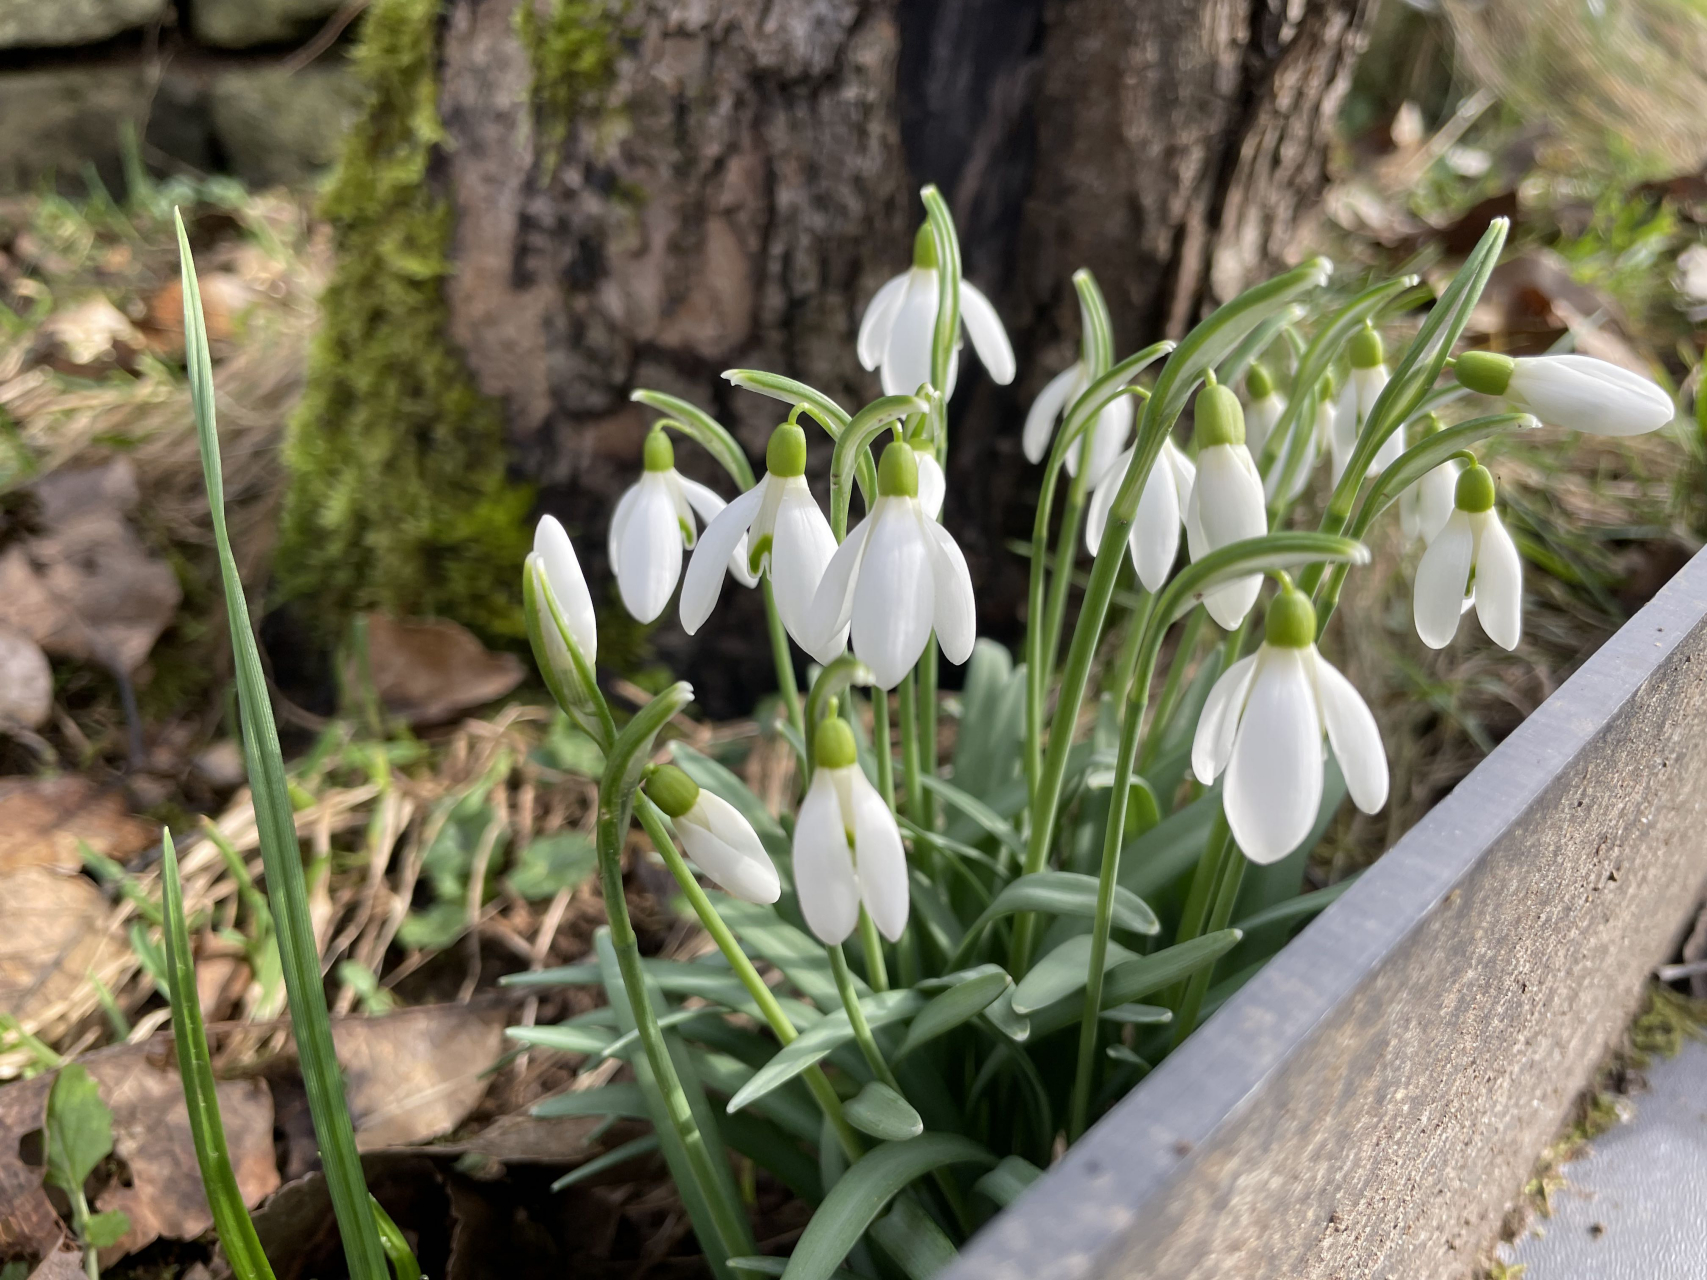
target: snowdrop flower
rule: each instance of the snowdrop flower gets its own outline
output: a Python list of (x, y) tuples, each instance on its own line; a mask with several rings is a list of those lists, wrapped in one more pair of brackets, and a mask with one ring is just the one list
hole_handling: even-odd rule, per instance
[(1259, 361), (1253, 361), (1246, 372), (1245, 383), (1251, 401), (1244, 409), (1248, 448), (1254, 456), (1261, 454), (1271, 433), (1286, 410), (1289, 401), (1275, 386), (1272, 377), (1264, 364)]
[(644, 784), (644, 792), (670, 819), (689, 858), (702, 872), (732, 896), (755, 904), (771, 904), (780, 898), (780, 881), (776, 868), (750, 824), (730, 803), (698, 786), (683, 770), (671, 764), (656, 768)]
[[(938, 305), (938, 271), (935, 242), (927, 222), (916, 235), (913, 268), (884, 283), (868, 305), (857, 336), (857, 353), (864, 369), (881, 371), (882, 388), (887, 395), (910, 394), (930, 380), (933, 337)], [(1016, 372), (1015, 358), (1004, 328), (988, 297), (963, 279), (960, 286), (960, 315), (977, 354), (996, 384), (1010, 384)], [(944, 398), (952, 396), (957, 377), (958, 344), (951, 358)]]
[[(1242, 409), (1235, 394), (1211, 378), (1196, 399), (1194, 436), (1199, 446), (1195, 479), (1185, 508), (1188, 549), (1193, 562), (1231, 543), (1266, 534), (1267, 518), (1262, 480), (1246, 446)], [(1261, 587), (1261, 575), (1254, 573), (1209, 590), (1203, 603), (1215, 622), (1225, 630), (1236, 630), (1253, 604)]]
[(807, 452), (804, 429), (786, 422), (774, 430), (766, 450), (766, 476), (711, 519), (696, 545), (683, 580), (679, 620), (687, 634), (695, 634), (709, 617), (720, 595), (725, 575), (738, 551), (745, 548), (744, 563), (748, 573), (769, 575), (777, 610), (787, 632), (822, 664), (841, 654), (846, 638), (845, 630), (825, 638), (823, 648), (811, 649), (804, 641), (809, 606), (837, 545), (829, 524), (813, 497), (804, 476)]
[(1471, 352), (1457, 358), (1454, 371), (1459, 384), (1483, 394), (1504, 397), (1550, 424), (1598, 435), (1629, 436), (1649, 433), (1670, 423), (1675, 411), (1671, 398), (1654, 382), (1606, 361), (1580, 355), (1559, 355), (1517, 359), (1490, 352)]
[[(1293, 475), (1289, 492), (1285, 495), (1288, 501), (1297, 499), (1308, 485), (1313, 468), (1322, 451), (1333, 446), (1336, 415), (1333, 377), (1329, 374), (1320, 379), (1314, 419), (1299, 446), (1304, 452)], [(1279, 489), (1287, 464), (1287, 456), (1291, 446), (1290, 441), (1280, 446), (1272, 465), (1264, 478), (1265, 499), (1272, 503), (1279, 495)]]
[[(1197, 468), (1169, 436), (1146, 479), (1128, 539), (1129, 553), (1142, 585), (1152, 592), (1164, 587), (1177, 557), (1182, 517), (1194, 488)], [(1129, 447), (1104, 472), (1092, 494), (1086, 521), (1086, 546), (1094, 556), (1099, 549), (1114, 499), (1136, 452)]]
[[(1131, 433), (1134, 419), (1134, 406), (1130, 395), (1121, 394), (1101, 410), (1095, 423), (1081, 432), (1068, 449), (1065, 461), (1069, 475), (1077, 475), (1085, 442), (1089, 440), (1089, 479), (1094, 486), (1116, 460)], [(1028, 461), (1038, 463), (1045, 457), (1057, 422), (1086, 389), (1089, 380), (1082, 360), (1056, 376), (1046, 384), (1031, 406), (1022, 432), (1022, 449)]]
[[(534, 547), (525, 564), (526, 594), (535, 613), (529, 628), (537, 659), (554, 696), (567, 707), (585, 708), (591, 706), (593, 691), (587, 687), (597, 656), (597, 621), (587, 584), (570, 539), (560, 523), (548, 514), (537, 522)], [(577, 663), (571, 652), (571, 645), (581, 661)]]
[[(1333, 480), (1337, 484), (1349, 462), (1364, 424), (1389, 378), (1389, 372), (1384, 362), (1384, 347), (1379, 334), (1367, 323), (1349, 342), (1350, 374), (1336, 404), (1333, 440)], [(1375, 476), (1404, 452), (1404, 439), (1401, 431), (1394, 431), (1380, 446), (1365, 475)]]
[(901, 938), (909, 913), (908, 869), (899, 832), (891, 810), (858, 765), (854, 739), (849, 725), (832, 711), (817, 725), (814, 736), (815, 770), (796, 819), (792, 848), (795, 886), (800, 908), (810, 929), (826, 945), (838, 945), (854, 931), (862, 902), (880, 932), (892, 942)]
[[(1425, 544), (1431, 543), (1445, 526), (1453, 510), (1456, 482), (1461, 469), (1458, 460), (1450, 459), (1432, 469), (1401, 493), (1399, 500), (1401, 529), (1407, 542), (1414, 542), (1420, 538)], [(1439, 419), (1430, 413), (1422, 430), (1422, 439), (1440, 429)]]
[(878, 496), (866, 518), (852, 530), (831, 559), (811, 604), (805, 628), (805, 648), (816, 655), (826, 650), (831, 640), (850, 625), (853, 651), (872, 672), (878, 688), (893, 689), (920, 658), (934, 626), (944, 656), (953, 664), (965, 663), (975, 642), (975, 600), (966, 560), (951, 535), (924, 511), (921, 501), (917, 455), (908, 444), (894, 440), (886, 446), (879, 467)]
[(933, 444), (922, 438), (916, 438), (908, 442), (914, 451), (918, 475), (918, 497), (920, 505), (927, 517), (933, 520), (940, 519), (946, 493), (946, 478), (942, 468), (936, 457)]
[(1323, 734), (1340, 767), (1352, 799), (1363, 812), (1376, 813), (1388, 798), (1388, 768), (1379, 731), (1370, 709), (1350, 682), (1320, 655), (1315, 645), (1316, 615), (1309, 598), (1286, 583), (1268, 608), (1264, 642), (1255, 654), (1234, 664), (1213, 686), (1199, 720), (1192, 748), (1192, 770), (1206, 786), (1224, 771), (1223, 808), (1235, 841), (1252, 862), (1269, 865), (1298, 848), (1316, 821), (1323, 792)]
[[(622, 495), (613, 514), (608, 539), (609, 559), (625, 609), (639, 622), (650, 623), (664, 611), (681, 575), (683, 549), (695, 545), (696, 517), (710, 520), (726, 508), (723, 499), (705, 486), (681, 476), (674, 468), (673, 446), (662, 428), (653, 428), (645, 441), (642, 477)], [(731, 555), (730, 567), (747, 586), (756, 581), (747, 569), (744, 540)]]
[(1414, 620), (1418, 635), (1430, 648), (1441, 649), (1452, 641), (1472, 590), (1477, 616), (1488, 636), (1506, 650), (1514, 650), (1521, 637), (1522, 566), (1520, 556), (1510, 536), (1494, 511), (1495, 487), (1490, 471), (1473, 461), (1456, 480), (1454, 508), (1442, 530), (1428, 546), (1419, 564), (1414, 585)]

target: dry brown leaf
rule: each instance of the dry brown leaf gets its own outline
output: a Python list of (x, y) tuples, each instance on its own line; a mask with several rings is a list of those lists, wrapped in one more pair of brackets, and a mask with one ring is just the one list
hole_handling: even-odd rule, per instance
[(31, 1256), (49, 1259), (63, 1237), (63, 1226), (44, 1190), (42, 1168), (25, 1164), (20, 1153), (20, 1139), (42, 1126), (47, 1090), (32, 1081), (0, 1087), (0, 1258)]
[(29, 1280), (84, 1280), (83, 1251), (62, 1235), (60, 1244), (47, 1253), (34, 1270), (29, 1273)]
[(53, 710), (53, 671), (39, 645), (18, 629), (0, 624), (0, 733), (9, 725), (37, 730), (47, 723), (48, 714)]
[[(130, 814), (119, 791), (105, 791), (83, 775), (70, 774), (52, 778), (0, 778), (0, 875), (33, 866), (46, 866), (74, 872), (82, 866), (78, 845), (80, 841), (102, 855), (123, 862), (158, 839), (157, 827)], [(0, 904), (0, 919), (4, 919), (4, 907)]]
[(129, 460), (121, 458), (100, 467), (56, 471), (30, 487), (39, 505), (41, 533), (10, 545), (0, 557), (0, 621), (25, 634), (52, 656), (98, 661), (130, 672), (139, 667), (174, 616), (182, 593), (172, 568), (145, 548), (124, 515), (138, 500), (137, 478)]
[(338, 1057), (344, 1069), (347, 1095), (360, 1147), (364, 1150), (423, 1142), (451, 1130), (471, 1112), (487, 1090), (486, 1073), (503, 1051), (504, 1006), (446, 1004), (413, 1008), (380, 1017), (339, 1020), (333, 1028)]
[(80, 375), (98, 375), (119, 367), (127, 367), (143, 344), (143, 338), (127, 317), (104, 296), (95, 295), (51, 315), (42, 325), (37, 335), (36, 358), (65, 373)]
[(64, 873), (48, 867), (35, 866), (0, 875), (0, 1008), (25, 1021), (81, 987), (89, 970), (98, 968), (128, 945), (122, 937), (115, 937), (106, 929), (107, 902), (93, 883), (82, 875)]
[[(414, 725), (440, 724), (507, 694), (521, 682), (526, 669), (514, 654), (491, 652), (468, 629), (447, 620), (398, 619), (376, 613), (366, 616), (370, 676), (376, 694), (387, 710)], [(348, 674), (354, 689), (357, 673), (353, 670)]]

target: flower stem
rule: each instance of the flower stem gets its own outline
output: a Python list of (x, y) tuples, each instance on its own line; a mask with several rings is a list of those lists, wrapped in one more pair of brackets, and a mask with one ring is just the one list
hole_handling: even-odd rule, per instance
[[(1231, 921), (1248, 861), (1229, 838), (1230, 856), (1225, 858), (1217, 894), (1204, 933), (1212, 933), (1225, 929)], [(1203, 965), (1188, 981), (1185, 996), (1175, 1018), (1173, 1043), (1176, 1048), (1195, 1028), (1201, 1007), (1216, 967), (1214, 963)]]
[(633, 1013), (638, 1036), (674, 1129), (706, 1205), (725, 1256), (743, 1256), (751, 1250), (750, 1227), (720, 1188), (721, 1182), (714, 1163), (721, 1155), (711, 1153), (697, 1124), (661, 1030), (647, 990), (638, 943), (626, 905), (620, 863), (626, 822), (619, 822), (619, 797), (600, 791), (597, 830), (597, 853), (611, 942)]
[(1143, 774), (1154, 762), (1162, 742), (1167, 736), (1170, 723), (1176, 712), (1185, 687), (1185, 676), (1196, 650), (1199, 639), (1207, 622), (1207, 611), (1200, 606), (1192, 612), (1178, 641), (1163, 690), (1158, 700), (1150, 734), (1146, 737), (1137, 767)]
[(872, 694), (873, 726), (872, 736), (877, 766), (877, 789), (893, 813), (895, 809), (894, 761), (889, 712), (889, 696), (886, 690), (874, 689)]
[[(934, 630), (928, 639), (924, 652), (916, 669), (918, 680), (918, 730), (921, 767), (925, 773), (935, 775), (938, 768), (937, 722), (939, 709), (938, 690), (939, 662), (939, 647)], [(935, 830), (935, 793), (921, 792), (921, 808), (914, 819), (926, 830)]]
[(874, 991), (882, 992), (890, 989), (882, 940), (871, 917), (862, 905), (860, 909), (858, 927), (865, 959), (867, 981)]
[(837, 943), (826, 948), (832, 967), (833, 975), (857, 1044), (869, 1067), (877, 1078), (898, 1093), (902, 1092), (897, 1080), (882, 1054), (864, 1014), (842, 946)]
[(796, 679), (788, 638), (775, 602), (773, 587), (768, 572), (763, 576), (762, 585), (769, 634), (779, 691), (783, 699), (789, 722), (804, 741), (806, 732), (800, 695)]
[[(671, 872), (700, 921), (737, 978), (741, 981), (780, 1043), (786, 1045), (799, 1035), (774, 995), (739, 944), (680, 853), (663, 822), (662, 812), (643, 794), (637, 797), (637, 814), (649, 838)], [(850, 1161), (859, 1158), (864, 1144), (842, 1116), (840, 1099), (820, 1067), (815, 1065), (802, 1074), (807, 1086), (836, 1133)]]
[(903, 679), (898, 688), (903, 773), (907, 798), (907, 813), (912, 820), (923, 826), (924, 799), (919, 748), (916, 672), (909, 672)]

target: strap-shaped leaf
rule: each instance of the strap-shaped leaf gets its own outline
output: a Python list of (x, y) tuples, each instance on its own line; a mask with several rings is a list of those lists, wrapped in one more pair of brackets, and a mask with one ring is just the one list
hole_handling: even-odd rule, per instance
[[(1015, 1012), (1027, 1017), (1082, 989), (1088, 980), (1092, 938), (1090, 934), (1078, 934), (1065, 940), (1030, 969), (1015, 989), (1011, 1003)], [(1105, 973), (1123, 963), (1137, 958), (1134, 953), (1110, 940), (1107, 945), (1104, 968)]]
[(638, 1084), (631, 1082), (620, 1082), (591, 1089), (577, 1090), (545, 1098), (530, 1108), (529, 1114), (538, 1117), (554, 1117), (594, 1115), (636, 1119), (649, 1118), (644, 1097)]
[(1033, 1183), (1043, 1175), (1043, 1171), (1022, 1157), (1011, 1155), (1002, 1159), (995, 1168), (986, 1173), (974, 1183), (974, 1190), (985, 1195), (1003, 1208), (1011, 1204)]
[(1068, 409), (1061, 429), (1051, 450), (1052, 454), (1059, 450), (1064, 460), (1066, 451), (1078, 437), (1084, 433), (1106, 407), (1126, 391), (1134, 379), (1156, 361), (1172, 354), (1177, 345), (1170, 340), (1165, 340), (1153, 344), (1116, 363), (1104, 374), (1092, 381)]
[(960, 812), (988, 834), (996, 838), (1016, 853), (1024, 855), (1024, 842), (1013, 826), (989, 805), (944, 779), (925, 773), (920, 779), (925, 788), (944, 800), (946, 804)]
[(186, 926), (178, 861), (170, 832), (164, 830), (161, 878), (164, 946), (175, 1049), (195, 1149), (203, 1185), (222, 1248), (238, 1280), (273, 1280), (274, 1274), (264, 1254), (233, 1169), (219, 1107), (195, 979), (195, 971)]
[[(845, 1009), (837, 1009), (784, 1047), (739, 1090), (727, 1105), (730, 1112), (738, 1111), (780, 1084), (792, 1079), (842, 1045), (852, 1042), (854, 1034)], [(925, 1005), (926, 997), (909, 989), (872, 994), (859, 1002), (868, 1024), (874, 1028), (913, 1016)]]
[(662, 1144), (658, 1133), (652, 1133), (626, 1142), (590, 1160), (554, 1181), (550, 1189), (557, 1192), (632, 1160), (659, 1150)]
[[(1129, 1003), (1166, 987), (1213, 963), (1234, 946), (1243, 935), (1238, 929), (1225, 929), (1148, 955), (1128, 958), (1105, 972), (1101, 1004), (1104, 1009)], [(1077, 995), (1072, 996), (1029, 1014), (1034, 1036), (1040, 1037), (1079, 1021), (1083, 1014), (1083, 999)]]
[(1352, 539), (1318, 532), (1279, 531), (1229, 544), (1190, 564), (1172, 579), (1159, 597), (1151, 625), (1157, 633), (1192, 609), (1217, 585), (1250, 574), (1294, 569), (1306, 564), (1323, 563), (1367, 564), (1371, 554), (1363, 544)]
[(911, 1280), (932, 1280), (946, 1269), (957, 1257), (957, 1251), (948, 1236), (913, 1198), (899, 1197), (891, 1210), (872, 1225), (870, 1235)]
[(896, 1055), (897, 1059), (903, 1058), (917, 1048), (969, 1021), (987, 1008), (1012, 987), (1012, 977), (998, 965), (988, 964), (964, 971), (958, 982), (931, 1000), (910, 1023), (906, 1038)]
[(781, 375), (751, 369), (729, 369), (721, 375), (731, 385), (791, 404), (802, 405), (812, 411), (833, 438), (838, 438), (850, 421), (850, 415), (828, 396), (809, 385)]
[(1100, 1016), (1103, 1020), (1122, 1025), (1165, 1025), (1172, 1021), (1172, 1011), (1166, 1007), (1134, 1003), (1129, 1003), (1101, 1010)]
[(862, 1088), (859, 1094), (844, 1104), (843, 1115), (849, 1123), (862, 1132), (883, 1141), (902, 1141), (919, 1136), (924, 1130), (923, 1122), (917, 1112), (900, 1093), (881, 1081), (871, 1081)]
[(983, 1017), (998, 1031), (1014, 1044), (1025, 1043), (1031, 1036), (1031, 1024), (1028, 1018), (1016, 1012), (1012, 1006), (1013, 987), (1003, 992), (983, 1010)]
[(870, 462), (870, 445), (896, 422), (915, 414), (929, 413), (929, 403), (913, 395), (882, 396), (857, 412), (835, 443), (831, 475), (831, 524), (839, 539), (847, 528), (852, 485), (856, 468), (862, 458)]
[(370, 1194), (370, 1207), (373, 1213), (383, 1249), (397, 1280), (423, 1280), (421, 1268), (404, 1233), (375, 1197)]
[(564, 1024), (527, 1027), (508, 1027), (504, 1033), (508, 1038), (523, 1044), (577, 1054), (599, 1054), (609, 1047), (616, 1038), (616, 1033), (605, 1027)]
[(828, 1280), (862, 1235), (894, 1196), (916, 1179), (935, 1170), (959, 1163), (996, 1164), (996, 1157), (978, 1143), (957, 1134), (928, 1133), (909, 1141), (882, 1145), (858, 1160), (831, 1190), (809, 1222), (783, 1274), (785, 1280)]
[[(959, 965), (969, 956), (982, 930), (998, 918), (1021, 912), (1034, 912), (1083, 918), (1094, 918), (1099, 887), (1097, 877), (1080, 873), (1049, 870), (1019, 877), (1003, 889), (968, 929), (950, 965)], [(1116, 885), (1113, 906), (1113, 922), (1116, 927), (1145, 935), (1153, 935), (1160, 931), (1160, 922), (1146, 902), (1128, 889)]]
[(1361, 532), (1411, 485), (1454, 455), (1503, 430), (1538, 428), (1543, 424), (1529, 413), (1510, 412), (1473, 419), (1438, 431), (1404, 452), (1382, 472), (1361, 505), (1354, 527)]
[(1324, 910), (1341, 896), (1362, 875), (1359, 871), (1328, 887), (1285, 900), (1252, 915), (1238, 922), (1236, 928), (1247, 934), (1263, 929), (1279, 926), (1288, 926), (1309, 919)]
[(755, 482), (754, 474), (743, 450), (731, 434), (709, 414), (687, 401), (665, 393), (647, 389), (636, 389), (631, 393), (630, 400), (645, 404), (667, 415), (673, 420), (670, 424), (705, 448), (743, 490), (752, 488)]
[(1302, 319), (1305, 313), (1302, 307), (1294, 305), (1262, 322), (1220, 362), (1217, 368), (1218, 381), (1231, 386), (1246, 372), (1250, 365), (1268, 349), (1284, 329)]
[[(823, 945), (781, 918), (772, 907), (755, 905), (723, 895), (713, 895), (718, 912), (746, 947), (776, 966), (801, 994), (822, 1009), (832, 1009), (840, 1005), (840, 998)], [(870, 987), (856, 975), (852, 975), (855, 988), (862, 996), (870, 994)]]

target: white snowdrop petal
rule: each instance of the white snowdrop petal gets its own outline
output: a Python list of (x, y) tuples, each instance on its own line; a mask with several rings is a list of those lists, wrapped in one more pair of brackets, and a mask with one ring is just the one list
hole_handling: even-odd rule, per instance
[(771, 859), (750, 824), (725, 800), (703, 789), (694, 806), (674, 823), (679, 837), (695, 864), (728, 892), (746, 901), (762, 904), (776, 902), (780, 895), (780, 879)]
[(1372, 477), (1377, 475), (1395, 462), (1405, 452), (1405, 439), (1402, 429), (1393, 431), (1379, 447), (1366, 474)]
[(1355, 447), (1360, 424), (1357, 413), (1357, 401), (1355, 384), (1348, 379), (1340, 391), (1333, 408), (1331, 439), (1332, 469), (1332, 480), (1337, 484), (1347, 465)]
[(639, 497), (641, 485), (638, 481), (623, 492), (614, 508), (607, 531), (607, 561), (614, 573), (618, 558), (618, 550)]
[(1134, 449), (1127, 449), (1116, 458), (1092, 490), (1087, 509), (1085, 532), (1087, 550), (1094, 555), (1099, 550), (1113, 502), (1134, 455)]
[[(874, 512), (854, 527), (833, 554), (812, 599), (801, 635), (796, 637), (805, 649), (825, 665), (840, 653), (849, 626), (860, 565), (873, 524)], [(878, 507), (886, 500), (878, 498)]]
[(890, 497), (880, 501), (871, 518), (872, 527), (855, 585), (851, 623), (851, 641), (855, 653), (871, 670), (878, 688), (893, 689), (914, 665), (922, 653), (932, 628), (934, 595), (930, 555), (920, 524), (915, 499)]
[(847, 787), (855, 836), (855, 871), (864, 905), (881, 934), (891, 942), (898, 941), (907, 923), (910, 899), (907, 863), (897, 825), (884, 800), (857, 766), (848, 767)]
[(1469, 516), (1475, 535), (1475, 607), (1478, 619), (1489, 638), (1506, 650), (1515, 650), (1521, 638), (1522, 624), (1522, 560), (1509, 534), (1496, 514), (1491, 510)]
[(683, 577), (679, 608), (680, 623), (687, 634), (695, 634), (710, 615), (720, 596), (726, 571), (736, 548), (745, 542), (748, 528), (764, 502), (767, 490), (774, 482), (768, 475), (755, 486), (738, 497), (708, 522), (689, 560)]
[(946, 480), (942, 468), (932, 452), (916, 452), (918, 487), (918, 500), (927, 517), (934, 520), (940, 517), (946, 493)]
[(1354, 803), (1365, 813), (1375, 813), (1386, 803), (1389, 786), (1389, 774), (1384, 748), (1377, 724), (1366, 702), (1347, 678), (1323, 658), (1313, 646), (1307, 651), (1313, 663), (1316, 689), (1327, 737)]
[(1444, 648), (1456, 633), (1474, 555), (1474, 537), (1467, 513), (1454, 510), (1443, 529), (1425, 550), (1418, 565), (1413, 592), (1413, 616), (1419, 638), (1432, 649)]
[(1287, 404), (1286, 398), (1277, 392), (1272, 392), (1267, 396), (1252, 401), (1245, 409), (1246, 443), (1253, 455), (1260, 454), (1275, 426), (1284, 412)]
[(1259, 650), (1259, 659), (1228, 764), (1223, 790), (1224, 811), (1234, 838), (1247, 857), (1257, 864), (1271, 864), (1291, 853), (1307, 836), (1318, 812), (1323, 788), (1322, 732), (1314, 689), (1303, 664), (1307, 650), (1265, 646)]
[(786, 630), (804, 649), (812, 601), (837, 548), (829, 523), (814, 499), (803, 477), (790, 477), (778, 482), (782, 490), (773, 527), (769, 572), (778, 612)]
[(1423, 476), (1415, 485), (1418, 532), (1425, 543), (1431, 543), (1444, 528), (1454, 509), (1456, 483), (1460, 468), (1457, 462), (1449, 461), (1434, 468)]
[(910, 395), (930, 379), (932, 345), (937, 307), (937, 270), (915, 268), (911, 273), (905, 294), (899, 306), (881, 363), (881, 383), (886, 395)]
[[(1242, 445), (1212, 445), (1199, 453), (1196, 478), (1188, 505), (1187, 535), (1190, 554), (1194, 561), (1222, 547), (1267, 533), (1267, 517), (1262, 485), (1247, 451)], [(1214, 621), (1225, 630), (1237, 629), (1260, 593), (1261, 576), (1252, 573), (1206, 592), (1204, 604)]]
[(1177, 446), (1171, 436), (1165, 438), (1161, 456), (1168, 464), (1173, 473), (1178, 492), (1178, 504), (1183, 509), (1195, 486), (1197, 471), (1196, 464)]
[(1507, 394), (1546, 422), (1575, 430), (1611, 436), (1631, 436), (1656, 430), (1670, 422), (1676, 410), (1669, 396), (1653, 382), (1609, 362), (1580, 354), (1516, 359)]
[(1401, 532), (1406, 543), (1415, 542), (1420, 536), (1421, 527), (1420, 504), (1420, 482), (1407, 487), (1401, 493), (1398, 501)]
[(1011, 384), (1016, 372), (1015, 357), (1007, 334), (998, 314), (986, 296), (969, 282), (962, 280), (960, 288), (960, 304), (961, 318), (980, 361), (985, 367), (993, 381), (1000, 385)]
[(890, 278), (874, 295), (863, 316), (856, 342), (857, 355), (862, 367), (869, 371), (877, 369), (887, 345), (897, 311), (905, 294), (911, 271)]
[(647, 473), (636, 487), (636, 496), (613, 562), (621, 598), (627, 611), (639, 622), (648, 623), (659, 617), (667, 605), (680, 576), (684, 548), (676, 503), (662, 472)]
[(1179, 489), (1169, 460), (1164, 456), (1158, 456), (1145, 482), (1129, 538), (1130, 553), (1139, 579), (1146, 590), (1159, 591), (1165, 585), (1177, 558), (1180, 535)]
[(1235, 733), (1255, 671), (1256, 658), (1254, 654), (1237, 662), (1218, 678), (1204, 703), (1193, 739), (1191, 762), (1193, 774), (1202, 785), (1210, 785), (1226, 766), (1232, 752)]
[(1351, 371), (1351, 385), (1355, 391), (1358, 425), (1367, 420), (1376, 401), (1389, 380), (1389, 371), (1383, 363), (1369, 368), (1354, 367)]
[(941, 525), (927, 518), (920, 518), (929, 553), (934, 596), (932, 620), (943, 656), (956, 665), (966, 663), (976, 641), (976, 600), (967, 564), (960, 548), (950, 533)]
[(837, 770), (818, 769), (814, 776), (798, 812), (792, 846), (793, 874), (799, 906), (812, 933), (827, 945), (836, 945), (851, 935), (857, 925), (860, 893), (847, 836), (848, 828), (832, 776)]
[(588, 587), (572, 543), (559, 521), (548, 515), (541, 518), (536, 528), (534, 550), (539, 554), (551, 592), (583, 657), (590, 666), (597, 659), (597, 631), (596, 618)]
[[(701, 522), (708, 523), (723, 511), (727, 505), (722, 497), (704, 485), (675, 473), (668, 473), (674, 475), (682, 496), (691, 510)], [(728, 568), (743, 585), (750, 588), (757, 585), (757, 577), (748, 566), (748, 546), (744, 536), (728, 556)], [(687, 545), (691, 547), (695, 545), (697, 537), (689, 537)], [(685, 522), (691, 530), (694, 526), (694, 521), (690, 519)]]
[(1071, 400), (1076, 397), (1083, 376), (1082, 364), (1076, 363), (1050, 379), (1036, 396), (1028, 412), (1022, 432), (1022, 450), (1028, 461), (1034, 463), (1041, 462), (1047, 453), (1057, 419)]
[(1089, 461), (1083, 464), (1088, 467), (1089, 481), (1094, 486), (1120, 454), (1130, 436), (1134, 417), (1132, 399), (1128, 396), (1120, 396), (1101, 411), (1091, 431)]

